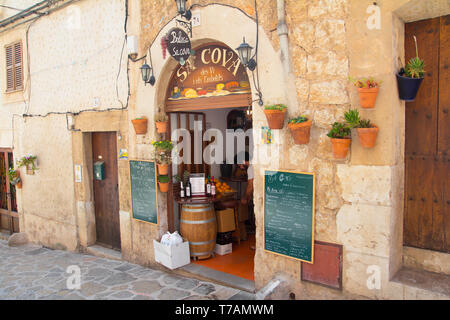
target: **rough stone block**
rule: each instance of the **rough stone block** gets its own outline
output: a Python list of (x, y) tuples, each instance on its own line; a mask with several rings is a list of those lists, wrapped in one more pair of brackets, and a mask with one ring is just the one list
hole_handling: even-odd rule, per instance
[(323, 50), (333, 50), (338, 52), (346, 49), (346, 35), (345, 20), (332, 20), (326, 19), (321, 21), (316, 25), (315, 36), (315, 46)]
[(392, 204), (391, 195), (391, 190), (392, 182), (391, 178), (392, 172), (391, 167), (385, 166), (351, 166), (343, 164), (337, 165), (337, 177), (339, 178), (342, 189), (342, 196), (346, 201), (354, 203), (365, 203), (379, 205), (389, 206)]
[(347, 205), (342, 206), (337, 215), (337, 229), (338, 241), (344, 245), (346, 249), (364, 254), (370, 254), (388, 258), (389, 257), (390, 237), (388, 232), (390, 227), (390, 214), (392, 209), (388, 207), (375, 206), (359, 204)]
[(16, 233), (12, 235), (11, 235), (8, 240), (8, 246), (13, 247), (20, 246), (28, 244), (28, 237), (26, 233)]
[(338, 54), (332, 50), (327, 52), (321, 52), (313, 54), (308, 56), (307, 64), (308, 76), (320, 77), (321, 76), (334, 76), (347, 77), (349, 70), (349, 63), (347, 57), (343, 54)]
[(330, 81), (318, 82), (311, 84), (310, 95), (310, 102), (321, 104), (334, 104), (332, 105), (341, 104), (346, 104), (350, 101), (346, 89), (346, 87), (342, 81), (332, 80), (334, 81)]
[(344, 17), (347, 11), (347, 6), (348, 0), (318, 0), (312, 2), (308, 8), (308, 14), (309, 18), (313, 19), (317, 19), (321, 18), (325, 16), (330, 16), (340, 18)]

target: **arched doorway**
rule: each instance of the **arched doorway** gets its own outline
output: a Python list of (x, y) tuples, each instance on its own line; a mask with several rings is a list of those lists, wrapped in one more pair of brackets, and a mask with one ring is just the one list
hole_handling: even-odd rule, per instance
[[(172, 164), (170, 175), (173, 186), (170, 190), (168, 200), (168, 226), (171, 231), (180, 230), (180, 205), (179, 199), (181, 181), (186, 185), (187, 177), (202, 175), (205, 180), (216, 182), (218, 191), (225, 201), (232, 199), (237, 202), (234, 210), (219, 209), (218, 203), (214, 203), (218, 222), (217, 245), (214, 258), (193, 262), (201, 265), (253, 281), (254, 277), (254, 263), (255, 231), (252, 205), (239, 203), (248, 185), (244, 174), (240, 177), (236, 166), (231, 167), (231, 175), (225, 174), (223, 164), (232, 162), (239, 150), (249, 151), (253, 147), (251, 139), (244, 139), (244, 146), (235, 145), (234, 138), (231, 147), (226, 139), (228, 130), (251, 128), (252, 114), (252, 98), (249, 78), (236, 52), (221, 42), (210, 42), (195, 47), (193, 55), (182, 65), (178, 64), (174, 69), (166, 91), (165, 111), (169, 116), (169, 138), (175, 144), (182, 145), (181, 149), (177, 150), (182, 161)], [(207, 147), (215, 143), (221, 151), (209, 155)], [(193, 196), (202, 197), (202, 192), (198, 193), (192, 188)], [(226, 195), (225, 190), (234, 189), (234, 193)]]

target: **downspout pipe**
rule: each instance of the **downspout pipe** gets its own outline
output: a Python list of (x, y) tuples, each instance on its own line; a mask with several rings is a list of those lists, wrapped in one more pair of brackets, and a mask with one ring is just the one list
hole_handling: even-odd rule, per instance
[(285, 0), (277, 0), (278, 23), (277, 30), (279, 37), (280, 41), (281, 59), (286, 76), (291, 72), (290, 59), (289, 51), (288, 28), (286, 22), (285, 4)]

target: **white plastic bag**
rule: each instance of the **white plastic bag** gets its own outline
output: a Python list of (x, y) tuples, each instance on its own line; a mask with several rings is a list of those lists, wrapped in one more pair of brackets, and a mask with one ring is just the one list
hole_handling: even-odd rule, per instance
[(171, 245), (175, 245), (183, 243), (183, 239), (182, 238), (178, 232), (179, 231), (175, 231), (172, 235), (171, 233), (170, 239), (169, 241)]
[(161, 240), (161, 244), (166, 246), (170, 246), (170, 242), (171, 234), (168, 232), (162, 236)]
[(176, 230), (175, 232), (171, 234), (172, 233), (168, 232), (162, 236), (161, 240), (161, 244), (166, 246), (170, 246), (179, 244), (183, 243), (183, 240), (179, 233)]

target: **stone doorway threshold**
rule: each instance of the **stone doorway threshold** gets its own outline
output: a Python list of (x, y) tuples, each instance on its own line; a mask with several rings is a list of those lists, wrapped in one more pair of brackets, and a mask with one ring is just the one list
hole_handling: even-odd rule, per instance
[(122, 256), (121, 252), (98, 245), (93, 245), (86, 248), (86, 253), (87, 253), (91, 255), (103, 258), (105, 258), (113, 260), (122, 261)]
[(448, 275), (436, 273), (428, 271), (415, 269), (407, 267), (403, 267), (403, 268), (399, 270), (392, 280), (394, 282), (400, 283), (406, 286), (412, 287), (424, 290), (438, 295), (450, 299), (450, 276)]
[(192, 264), (187, 265), (176, 270), (176, 272), (186, 276), (190, 276), (202, 280), (206, 280), (237, 289), (251, 293), (255, 293), (255, 282), (233, 275), (206, 267), (199, 265), (190, 263)]

